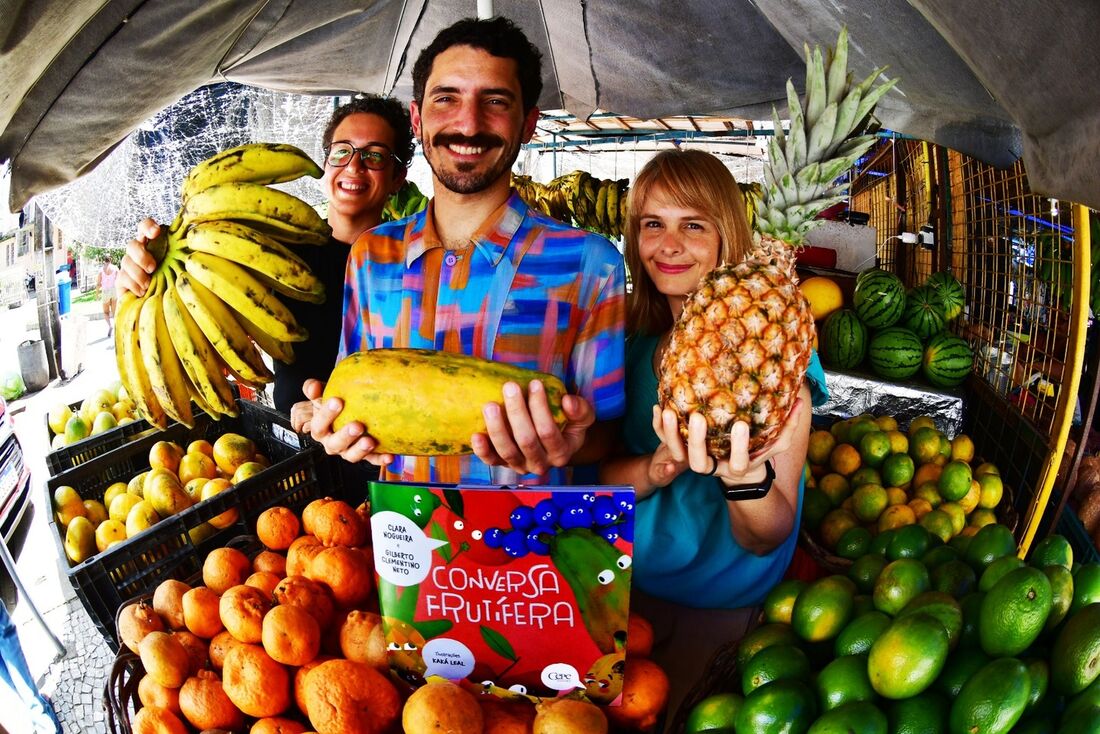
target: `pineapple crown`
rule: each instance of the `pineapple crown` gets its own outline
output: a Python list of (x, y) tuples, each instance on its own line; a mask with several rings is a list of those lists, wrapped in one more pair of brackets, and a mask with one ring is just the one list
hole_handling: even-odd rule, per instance
[(777, 112), (773, 106), (774, 137), (769, 143), (769, 159), (764, 168), (765, 184), (757, 214), (757, 230), (795, 246), (803, 243), (806, 233), (815, 226), (814, 218), (820, 211), (844, 199), (849, 183), (834, 185), (834, 181), (869, 149), (874, 141), (874, 134), (867, 134), (876, 102), (897, 82), (896, 77), (876, 87), (874, 83), (887, 67), (878, 68), (856, 85), (847, 69), (848, 43), (847, 29), (842, 27), (834, 50), (828, 48), (823, 59), (822, 48), (805, 46), (806, 68), (806, 94), (800, 101), (792, 81), (788, 79), (786, 87), (790, 120), (790, 132), (785, 135)]

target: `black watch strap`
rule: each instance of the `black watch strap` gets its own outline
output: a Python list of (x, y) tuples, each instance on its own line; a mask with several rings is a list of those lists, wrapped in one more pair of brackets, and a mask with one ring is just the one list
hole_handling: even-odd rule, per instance
[(723, 483), (722, 486), (726, 501), (733, 501), (762, 498), (768, 494), (776, 475), (770, 459), (764, 463), (766, 473), (764, 478), (758, 482), (730, 486)]

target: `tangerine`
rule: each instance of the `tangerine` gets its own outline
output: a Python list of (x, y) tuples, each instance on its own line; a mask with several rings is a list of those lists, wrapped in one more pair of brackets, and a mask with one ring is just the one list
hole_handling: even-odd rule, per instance
[(246, 643), (259, 643), (262, 639), (262, 625), (264, 617), (272, 605), (270, 597), (257, 588), (242, 584), (230, 588), (223, 593), (219, 601), (219, 615), (223, 625), (237, 640)]
[(846, 476), (852, 475), (861, 466), (861, 458), (857, 449), (849, 444), (843, 443), (835, 446), (829, 457), (829, 465), (832, 470), (837, 473)]
[(899, 504), (887, 507), (878, 518), (877, 524), (877, 528), (880, 533), (884, 531), (910, 525), (916, 523), (916, 517), (912, 508), (905, 504)]
[(339, 642), (340, 650), (345, 658), (367, 664), (385, 674), (389, 668), (384, 630), (381, 617), (373, 612), (353, 610), (345, 616), (339, 627)]
[(222, 594), (231, 587), (241, 585), (251, 572), (251, 562), (243, 552), (235, 548), (229, 547), (220, 547), (209, 552), (204, 562), (202, 572), (204, 585), (217, 594)]
[(812, 464), (824, 465), (828, 463), (830, 455), (837, 442), (835, 437), (828, 430), (816, 430), (810, 434), (807, 451), (807, 458)]
[(237, 708), (247, 715), (257, 717), (278, 716), (290, 706), (290, 682), (287, 670), (267, 654), (261, 646), (249, 644), (237, 644), (228, 651), (223, 662), (223, 687), (227, 695)]
[(304, 681), (304, 694), (311, 723), (319, 734), (363, 734), (386, 731), (400, 716), (402, 709), (400, 696), (390, 680), (378, 671), (363, 663), (338, 659), (326, 661), (309, 671)]
[(889, 437), (885, 432), (876, 430), (864, 434), (860, 440), (859, 446), (862, 465), (879, 468), (891, 453), (891, 445)]
[(256, 535), (269, 550), (286, 550), (298, 536), (301, 529), (300, 521), (293, 511), (286, 507), (278, 506), (269, 508), (260, 514), (256, 522)]
[(184, 716), (192, 725), (201, 730), (216, 729), (235, 731), (244, 727), (244, 715), (226, 695), (221, 682), (216, 673), (209, 671), (201, 671), (196, 675), (187, 679), (179, 691), (179, 701), (181, 710)]
[[(271, 658), (284, 665), (301, 666), (315, 658), (320, 649), (321, 634), (319, 625), (310, 613), (299, 607), (288, 605), (279, 605), (274, 607), (264, 616), (262, 624), (262, 643), (265, 650)], [(385, 644), (383, 639), (382, 646), (382, 656), (385, 661)]]
[(211, 639), (224, 629), (219, 612), (219, 597), (215, 592), (204, 586), (189, 589), (182, 598), (185, 625), (188, 630), (200, 637), (206, 639)]
[(926, 464), (934, 461), (940, 454), (940, 444), (941, 434), (935, 428), (921, 427), (915, 431), (911, 431), (909, 439), (909, 452), (917, 465)]

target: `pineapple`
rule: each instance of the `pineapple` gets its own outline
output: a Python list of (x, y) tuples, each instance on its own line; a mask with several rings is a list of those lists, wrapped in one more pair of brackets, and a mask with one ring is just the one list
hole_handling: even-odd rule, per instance
[(661, 362), (658, 396), (663, 408), (673, 408), (680, 416), (680, 432), (686, 441), (689, 413), (698, 411), (707, 419), (707, 451), (717, 459), (729, 458), (729, 430), (736, 420), (750, 423), (749, 452), (756, 453), (774, 441), (792, 409), (809, 362), (815, 328), (808, 304), (798, 288), (793, 255), (819, 212), (844, 198), (848, 184), (835, 185), (835, 180), (872, 146), (875, 137), (867, 132), (875, 103), (897, 80), (872, 87), (883, 69), (876, 69), (865, 81), (854, 85), (847, 71), (847, 32), (842, 28), (835, 51), (823, 58), (820, 48), (806, 49), (806, 96), (800, 101), (790, 79), (786, 85), (791, 129), (786, 135), (774, 110), (775, 135), (770, 143), (763, 193), (756, 205), (757, 246), (743, 263), (720, 265), (705, 276), (697, 290), (686, 300)]

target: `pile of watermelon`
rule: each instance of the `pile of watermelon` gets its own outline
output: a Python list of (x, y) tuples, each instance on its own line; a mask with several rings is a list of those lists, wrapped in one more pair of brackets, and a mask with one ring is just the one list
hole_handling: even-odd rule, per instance
[(939, 387), (953, 387), (961, 384), (972, 369), (973, 353), (966, 341), (947, 330), (948, 325), (961, 313), (964, 302), (964, 287), (948, 272), (930, 275), (923, 284), (907, 291), (898, 276), (877, 268), (863, 271), (857, 277), (853, 297), (853, 308), (837, 310), (824, 321), (819, 337), (819, 350), (823, 363), (832, 368), (846, 370), (855, 368), (866, 362), (873, 373), (888, 380), (907, 380), (920, 371), (930, 384)]

